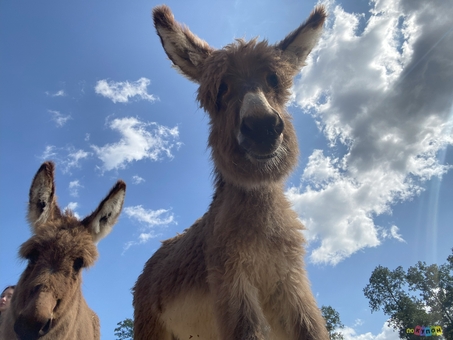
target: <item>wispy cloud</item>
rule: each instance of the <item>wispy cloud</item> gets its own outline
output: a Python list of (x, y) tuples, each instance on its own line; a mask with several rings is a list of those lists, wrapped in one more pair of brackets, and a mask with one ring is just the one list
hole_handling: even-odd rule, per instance
[(146, 182), (144, 181), (146, 180), (141, 177), (137, 175), (134, 175), (132, 178), (132, 183), (135, 184), (139, 184), (143, 182)]
[[(453, 145), (452, 95), (453, 75), (450, 60), (453, 53), (453, 37), (448, 5), (444, 2), (431, 2), (429, 6), (422, 2), (384, 0), (370, 3), (374, 7), (362, 33), (357, 32), (362, 15), (347, 13), (333, 2), (327, 3), (331, 8), (328, 27), (319, 44), (294, 87), (295, 103), (311, 114), (326, 137), (329, 146), (324, 150), (315, 150), (310, 157), (299, 184), (288, 189), (287, 194), (308, 230), (304, 232), (311, 245), (310, 259), (314, 262), (336, 264), (362, 248), (379, 246), (386, 237), (405, 242), (395, 225), (388, 232), (374, 222), (374, 218), (384, 213), (390, 213), (394, 204), (411, 198), (422, 190), (424, 182), (435, 176), (441, 176), (452, 167), (440, 163), (436, 154), (448, 145)], [(347, 153), (342, 154), (337, 151), (345, 148)]]
[(59, 169), (64, 173), (68, 173), (74, 168), (80, 168), (80, 162), (86, 159), (92, 155), (92, 153), (85, 151), (81, 149), (76, 149), (72, 146), (62, 147), (58, 147), (51, 145), (47, 145), (41, 156), (38, 157), (43, 161), (48, 160), (52, 160), (57, 164)]
[(41, 156), (38, 157), (43, 161), (55, 159), (57, 156), (57, 149), (55, 146), (51, 145), (47, 145)]
[(61, 97), (66, 96), (66, 94), (64, 90), (60, 90), (58, 91), (53, 93), (51, 92), (45, 91), (46, 95), (53, 97)]
[(143, 77), (139, 79), (140, 80), (129, 82), (130, 81), (118, 82), (103, 80), (98, 81), (95, 87), (95, 92), (101, 95), (110, 99), (115, 103), (119, 102), (122, 103), (128, 103), (130, 98), (136, 97), (145, 100), (153, 102), (159, 99), (153, 94), (148, 94), (147, 88), (150, 83), (149, 79)]
[(74, 180), (69, 183), (69, 188), (70, 196), (74, 197), (78, 197), (78, 190), (83, 187), (79, 182), (79, 180)]
[(177, 141), (179, 137), (179, 132), (178, 127), (169, 128), (153, 122), (150, 123), (141, 121), (136, 118), (130, 117), (115, 119), (109, 123), (110, 129), (118, 131), (121, 135), (121, 139), (117, 142), (99, 147), (94, 145), (91, 146), (98, 158), (103, 162), (102, 171), (109, 171), (115, 169), (121, 169), (126, 167), (127, 163), (144, 159), (150, 159), (154, 161), (163, 159), (164, 157), (173, 158), (172, 150), (179, 147), (181, 143)]
[(56, 124), (57, 127), (61, 127), (66, 124), (66, 122), (73, 118), (69, 115), (64, 115), (59, 112), (60, 111), (48, 110), (48, 112), (52, 115), (52, 119)]
[(385, 229), (382, 230), (381, 233), (382, 238), (387, 238), (392, 239), (392, 238), (400, 242), (405, 243), (407, 243), (406, 242), (399, 233), (399, 229), (397, 226), (393, 225), (392, 225), (389, 230)]
[(79, 168), (80, 166), (80, 161), (86, 159), (92, 154), (81, 149), (77, 150), (70, 148), (69, 151), (68, 155), (62, 161), (63, 168), (63, 172), (69, 172), (71, 168)]
[(166, 226), (170, 224), (176, 224), (173, 214), (168, 210), (163, 209), (155, 210), (149, 210), (144, 208), (140, 205), (136, 206), (125, 207), (122, 211), (131, 219), (135, 220), (139, 222), (141, 226), (139, 235), (137, 241), (130, 241), (125, 244), (124, 248), (123, 253), (131, 247), (131, 246), (136, 245), (143, 244), (149, 241), (149, 240), (158, 236), (153, 229), (157, 226)]

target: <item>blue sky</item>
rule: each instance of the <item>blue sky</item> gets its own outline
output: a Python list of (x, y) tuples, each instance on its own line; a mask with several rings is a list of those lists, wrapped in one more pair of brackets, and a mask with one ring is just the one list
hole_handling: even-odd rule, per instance
[[(84, 272), (83, 290), (88, 303), (101, 319), (102, 339), (114, 339), (113, 330), (118, 322), (133, 315), (131, 290), (146, 261), (164, 240), (188, 227), (207, 210), (212, 193), (211, 166), (207, 146), (208, 118), (195, 101), (197, 87), (172, 69), (152, 25), (151, 10), (159, 1), (46, 2), (4, 1), (0, 3), (0, 236), (0, 287), (15, 284), (24, 268), (24, 263), (17, 259), (17, 248), (31, 235), (25, 219), (29, 187), (33, 176), (44, 160), (55, 160), (57, 193), (61, 207), (71, 207), (81, 218), (91, 213), (119, 177), (128, 184), (123, 213), (111, 234), (98, 244), (100, 257), (94, 267)], [(370, 312), (363, 290), (375, 266), (382, 265), (393, 269), (400, 265), (406, 268), (420, 260), (430, 263), (444, 263), (452, 248), (453, 204), (453, 112), (452, 108), (453, 88), (453, 42), (452, 7), (443, 0), (383, 0), (377, 2), (359, 1), (327, 2), (329, 17), (323, 38), (294, 84), (292, 102), (287, 109), (293, 114), (301, 151), (299, 166), (287, 181), (287, 194), (306, 227), (308, 271), (319, 305), (332, 305), (341, 315), (347, 339), (398, 339), (385, 325), (386, 315)], [(167, 1), (177, 19), (217, 49), (237, 38), (261, 36), (273, 43), (280, 40), (303, 21), (315, 5), (314, 1)]]

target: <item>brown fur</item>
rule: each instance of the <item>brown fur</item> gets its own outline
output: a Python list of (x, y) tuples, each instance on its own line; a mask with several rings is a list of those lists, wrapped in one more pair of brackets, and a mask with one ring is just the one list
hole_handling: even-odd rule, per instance
[(168, 7), (160, 6), (153, 10), (155, 26), (168, 56), (181, 73), (199, 84), (197, 99), (210, 116), (209, 145), (211, 149), (215, 176), (215, 193), (208, 212), (182, 234), (163, 242), (160, 248), (148, 261), (134, 288), (134, 340), (168, 339), (329, 339), (325, 324), (311, 291), (303, 261), (303, 227), (284, 195), (284, 181), (297, 162), (298, 150), (296, 135), (289, 115), (285, 109), (293, 78), (304, 64), (306, 58), (318, 40), (326, 14), (323, 7), (316, 8), (307, 21), (278, 44), (270, 45), (266, 42), (239, 40), (219, 50), (214, 49), (183, 26), (177, 23)]
[(28, 209), (28, 218), (33, 234), (20, 248), (19, 256), (28, 260), (28, 265), (21, 276), (14, 293), (10, 307), (7, 311), (0, 330), (0, 339), (10, 340), (14, 339), (25, 340), (59, 340), (100, 339), (100, 326), (98, 317), (88, 306), (81, 292), (82, 268), (92, 266), (98, 257), (96, 243), (110, 232), (122, 209), (126, 187), (124, 181), (118, 181), (107, 196), (93, 213), (81, 221), (76, 218), (71, 211), (62, 212), (56, 202), (54, 178), (54, 163), (46, 162), (40, 168), (34, 178), (30, 190)]

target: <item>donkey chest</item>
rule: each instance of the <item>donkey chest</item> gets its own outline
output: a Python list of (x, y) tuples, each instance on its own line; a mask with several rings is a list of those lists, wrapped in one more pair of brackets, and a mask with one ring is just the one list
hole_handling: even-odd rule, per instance
[(247, 279), (249, 283), (257, 288), (263, 296), (268, 296), (273, 293), (279, 283), (294, 266), (294, 255), (299, 253), (299, 245), (290, 240), (293, 231), (290, 226), (286, 225), (284, 219), (268, 218), (258, 221), (248, 218), (237, 218), (217, 226), (216, 245), (215, 250), (216, 254), (220, 254), (218, 263), (225, 271), (227, 276), (241, 275)]

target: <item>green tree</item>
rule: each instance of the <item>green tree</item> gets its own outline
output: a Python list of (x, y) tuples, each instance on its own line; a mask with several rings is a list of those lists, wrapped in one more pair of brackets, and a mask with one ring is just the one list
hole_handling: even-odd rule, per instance
[(438, 266), (437, 264), (428, 265), (424, 262), (419, 262), (406, 271), (400, 266), (392, 271), (385, 267), (379, 266), (373, 271), (368, 284), (364, 289), (364, 293), (368, 300), (372, 312), (382, 310), (389, 318), (389, 326), (399, 332), (400, 338), (419, 340), (419, 336), (407, 332), (407, 329), (415, 329), (416, 325), (425, 326), (432, 326), (437, 325), (442, 327), (443, 335), (446, 339), (453, 339), (453, 256), (448, 256), (446, 264)]
[(342, 333), (340, 332), (335, 332), (335, 330), (339, 329), (344, 328), (344, 326), (341, 322), (339, 314), (335, 309), (330, 306), (322, 306), (321, 309), (322, 315), (324, 318), (326, 322), (326, 327), (329, 333), (330, 337), (331, 340), (343, 340), (344, 338)]
[(114, 335), (118, 338), (115, 340), (133, 340), (133, 320), (129, 318), (126, 318), (126, 319), (117, 323), (118, 327), (114, 329)]

